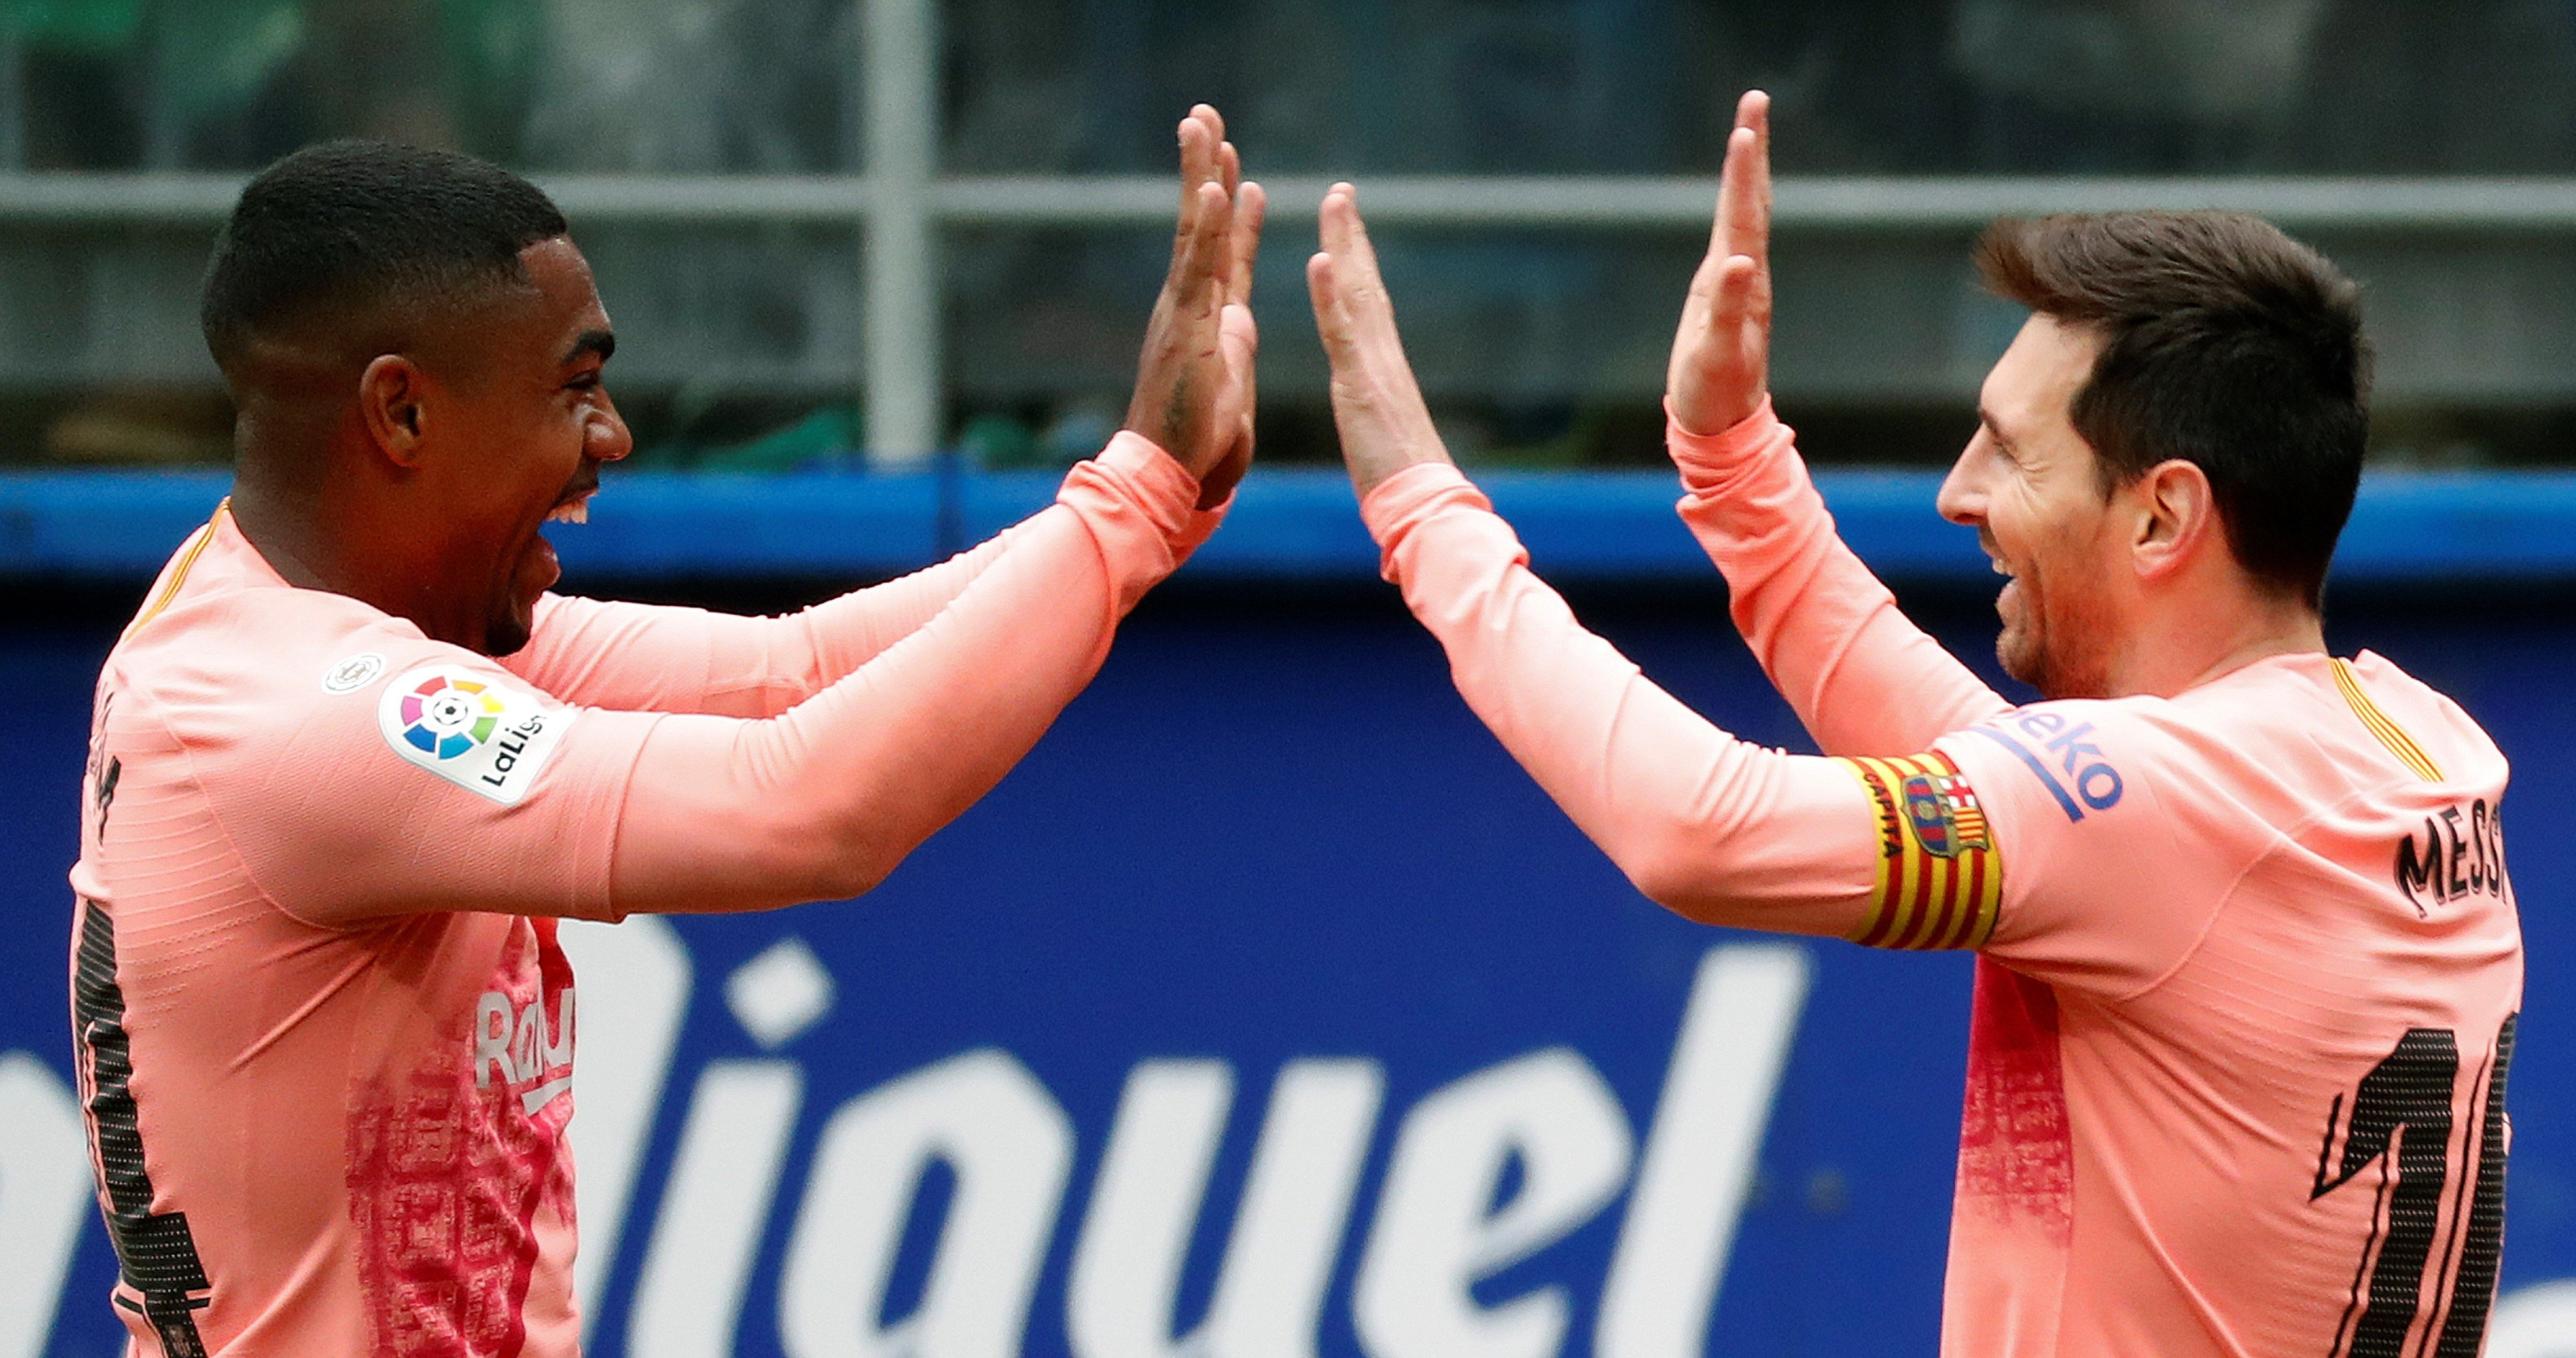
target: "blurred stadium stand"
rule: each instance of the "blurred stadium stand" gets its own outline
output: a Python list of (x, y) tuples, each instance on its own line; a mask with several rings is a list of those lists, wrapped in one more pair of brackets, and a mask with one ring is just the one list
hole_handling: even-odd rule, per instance
[(1565, 468), (1657, 462), (1655, 399), (1678, 292), (1698, 254), (1733, 92), (1760, 83), (1779, 95), (1781, 401), (1819, 461), (1934, 465), (1963, 439), (1975, 384), (2017, 319), (1974, 287), (1965, 246), (1994, 214), (2149, 204), (2243, 207), (2308, 236), (2367, 282), (2381, 358), (2378, 457), (2383, 466), (2505, 466), (2576, 461), (2576, 109), (2576, 6), (2560, 0), (2401, 4), (2378, 0), (1847, 0), (1798, 6), (1661, 0), (1193, 5), (799, 0), (0, 0), (0, 462), (63, 465), (220, 463), (228, 420), (192, 320), (206, 237), (248, 169), (322, 135), (373, 134), (462, 147), (530, 170), (565, 201), (624, 336), (614, 384), (643, 441), (636, 468), (770, 471), (848, 464), (853, 444), (892, 464), (951, 447), (990, 467), (1046, 465), (1086, 453), (1115, 418), (1167, 241), (1169, 125), (1193, 98), (1217, 102), (1281, 209), (1262, 276), (1267, 447), (1275, 462), (1329, 459), (1320, 369), (1298, 278), (1307, 218), (1327, 176), (1355, 177), (1381, 229), (1413, 352), (1460, 454), (1496, 467)]

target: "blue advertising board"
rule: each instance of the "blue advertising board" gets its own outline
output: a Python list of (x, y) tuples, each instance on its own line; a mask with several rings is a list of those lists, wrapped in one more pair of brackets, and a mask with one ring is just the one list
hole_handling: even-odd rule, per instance
[[(1379, 587), (1301, 593), (1213, 589), (1147, 603), (1094, 683), (1017, 771), (866, 898), (762, 915), (568, 927), (582, 994), (576, 1137), (590, 1349), (605, 1354), (1153, 1356), (1931, 1354), (1935, 1348), (1966, 1039), (1967, 961), (1704, 929), (1647, 904), (1523, 775), (1455, 697), (1438, 651)], [(92, 680), (113, 620), (0, 629), (0, 811), (0, 967), (0, 1355), (106, 1356), (122, 1343), (71, 1092), (63, 990), (77, 786)], [(2557, 813), (2559, 760), (2576, 745), (2576, 617), (2429, 591), (2359, 600), (2331, 619), (2336, 649), (2377, 648), (2459, 699), (2518, 761), (2511, 849), (2532, 965), (2511, 1101), (2515, 1129), (2497, 1358), (2576, 1355), (2576, 1082), (2568, 1005), (2576, 945), (2576, 842)], [(1806, 746), (1734, 635), (1716, 593), (1599, 589), (1582, 597), (1587, 616), (1694, 706), (1752, 740)], [(1930, 615), (1954, 649), (1983, 661), (1993, 634), (1982, 600), (1940, 595)]]

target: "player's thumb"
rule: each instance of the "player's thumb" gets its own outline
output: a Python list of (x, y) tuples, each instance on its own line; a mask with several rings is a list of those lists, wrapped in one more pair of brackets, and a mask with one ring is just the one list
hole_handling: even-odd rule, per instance
[(1258, 346), (1257, 323), (1248, 305), (1240, 302), (1230, 302), (1221, 309), (1219, 327), (1220, 344), (1228, 365), (1248, 377)]
[(1319, 335), (1329, 363), (1337, 375), (1349, 376), (1356, 362), (1350, 317), (1341, 297), (1332, 255), (1320, 252), (1309, 258), (1307, 273), (1311, 301)]

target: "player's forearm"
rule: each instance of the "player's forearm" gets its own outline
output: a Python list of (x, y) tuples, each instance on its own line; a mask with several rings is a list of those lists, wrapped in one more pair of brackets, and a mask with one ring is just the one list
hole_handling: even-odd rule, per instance
[(1027, 522), (1006, 529), (977, 546), (924, 569), (831, 599), (781, 618), (755, 620), (770, 626), (761, 651), (773, 672), (793, 677), (794, 683), (772, 690), (775, 706), (761, 715), (776, 715), (864, 665), (935, 618), (1026, 535)]
[(1775, 418), (1767, 401), (1753, 416), (1719, 436), (1697, 436), (1668, 421), (1668, 446), (1686, 486), (1680, 515), (1728, 581), (1733, 618), (1768, 675), (1824, 750), (1840, 754), (1884, 754), (1923, 748), (1938, 736), (1993, 716), (2009, 705), (1904, 615), (1882, 582), (1842, 542), (1795, 449), (1793, 431)]
[(1096, 671), (1121, 616), (1174, 566), (1171, 542), (1185, 520), (1197, 486), (1162, 454), (1140, 440), (1072, 471), (1056, 505), (1020, 526), (1013, 541), (936, 617), (806, 702), (772, 721), (749, 723), (672, 716), (656, 728), (639, 761), (620, 835), (614, 882), (620, 911), (724, 911), (854, 895), (870, 888), (918, 844), (980, 797), (1021, 757)]
[[(745, 617), (702, 610), (571, 598), (547, 599), (531, 646), (509, 666), (538, 687), (567, 701), (593, 706), (739, 717), (775, 717), (861, 667), (938, 615), (1024, 535), (1019, 524), (936, 565), (778, 617)], [(1210, 510), (1191, 510), (1169, 536), (1176, 560), (1184, 560), (1221, 522), (1231, 501)]]
[[(984, 573), (1011, 553), (1027, 538), (1025, 522), (1005, 530), (976, 547), (923, 570), (830, 600), (778, 621), (795, 629), (779, 643), (791, 648), (792, 663), (785, 671), (805, 675), (805, 686), (765, 715), (774, 715), (872, 660), (889, 646), (927, 625)], [(1206, 511), (1192, 507), (1166, 534), (1174, 570), (1219, 527), (1232, 502), (1232, 497)], [(1144, 443), (1140, 436), (1124, 433), (1119, 437)]]
[(1372, 492), (1367, 506), (1371, 527), (1385, 547), (1387, 574), (1401, 586), (1414, 613), (1443, 643), (1461, 694), (1525, 768), (1645, 895), (1703, 923), (1837, 935), (1857, 927), (1871, 878), (1869, 819), (1856, 782), (1820, 760), (1792, 758), (1746, 745), (1693, 713), (1645, 678), (1607, 642), (1581, 627), (1559, 596), (1529, 573), (1517, 538), (1455, 471), (1441, 465), (1402, 472)]

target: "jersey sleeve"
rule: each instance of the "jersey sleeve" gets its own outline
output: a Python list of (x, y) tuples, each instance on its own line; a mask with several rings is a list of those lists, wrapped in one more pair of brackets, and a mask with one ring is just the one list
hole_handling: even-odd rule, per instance
[(1444, 464), (1411, 468), (1372, 490), (1363, 510), (1383, 549), (1386, 576), (1401, 586), (1410, 609), (1444, 646), (1461, 696), (1565, 812), (1651, 900), (1700, 922), (1787, 932), (1848, 936), (1865, 927), (1876, 875), (1877, 829), (1861, 783), (1831, 761), (1764, 749), (1737, 740), (1650, 682), (1613, 646), (1580, 626), (1561, 597), (1531, 574), (1517, 537), (1457, 470)]
[(2184, 738), (2151, 715), (2154, 699), (2044, 702), (1944, 737), (1912, 770), (1902, 761), (1885, 761), (1897, 818), (1912, 838), (1900, 873), (1979, 860), (1991, 885), (1979, 898), (1981, 921), (1962, 943), (2037, 979), (2119, 999), (2145, 991), (2172, 972), (2197, 947), (2239, 876), (2271, 846), (2276, 833), (2255, 816), (2226, 813), (2231, 799)]
[[(1017, 525), (936, 565), (780, 617), (743, 617), (704, 610), (548, 595), (539, 604), (529, 646), (502, 663), (539, 689), (579, 704), (631, 710), (762, 718), (777, 716), (861, 667), (935, 618), (1027, 535), (1026, 525)], [(1232, 502), (1189, 512), (1173, 524), (1167, 540), (1176, 565), (1215, 531)], [(1141, 444), (1139, 436), (1123, 433), (1118, 439)]]
[(621, 912), (727, 912), (856, 895), (871, 888), (919, 843), (978, 799), (1027, 751), (1099, 668), (1119, 623), (1145, 592), (1176, 568), (1199, 486), (1178, 464), (1143, 439), (1124, 435), (1101, 455), (1070, 470), (1054, 505), (1023, 523), (1020, 537), (936, 616), (859, 667), (774, 719), (742, 721), (699, 715), (665, 716), (639, 754), (618, 842), (611, 894)]
[(474, 911), (602, 919), (614, 916), (609, 884), (621, 808), (637, 754), (655, 716), (565, 705), (474, 652), (426, 640), (410, 628), (381, 623), (350, 640), (369, 682), (349, 684), (357, 669), (277, 676), (255, 697), (234, 690), (230, 713), (204, 706), (175, 718), (176, 736), (252, 883), (290, 916), (330, 928), (428, 911)]
[(2010, 705), (1903, 614), (1890, 592), (1842, 541), (1796, 450), (1792, 430), (1777, 419), (1767, 399), (1755, 414), (1719, 436), (1697, 436), (1668, 421), (1667, 446), (1686, 486), (1680, 516), (1729, 583), (1731, 615), (1766, 673), (1824, 751), (1831, 755), (1922, 751), (1943, 735), (2000, 714)]
[(540, 603), (529, 646), (503, 663), (531, 684), (576, 703), (613, 708), (742, 717), (774, 717), (862, 665), (936, 615), (1010, 547), (1020, 534), (1016, 527), (932, 567), (779, 617), (744, 617), (700, 609), (549, 595)]
[(338, 926), (423, 911), (459, 910), (614, 919), (630, 913), (749, 910), (859, 894), (1001, 778), (1096, 672), (1121, 617), (1170, 570), (1198, 488), (1161, 450), (1139, 440), (1072, 469), (1054, 505), (1023, 524), (1020, 537), (928, 622), (773, 719), (623, 711), (564, 703), (483, 657), (409, 635), (330, 666), (317, 701), (308, 675), (260, 700), (260, 711), (294, 717), (196, 732), (210, 799), (257, 886), (293, 916)]

